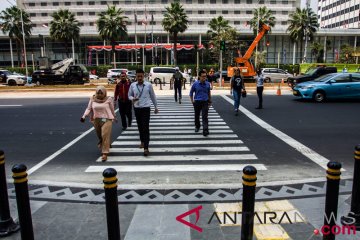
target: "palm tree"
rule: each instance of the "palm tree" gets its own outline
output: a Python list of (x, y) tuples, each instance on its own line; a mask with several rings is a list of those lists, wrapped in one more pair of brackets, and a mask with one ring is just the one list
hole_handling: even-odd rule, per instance
[(318, 20), (316, 15), (311, 8), (305, 8), (303, 9), (297, 8), (295, 12), (291, 14), (290, 15), (290, 24), (287, 30), (290, 34), (290, 37), (295, 43), (304, 39), (305, 41), (304, 54), (303, 58), (303, 62), (306, 62), (306, 58), (307, 46), (308, 40), (312, 41), (313, 40), (313, 36), (316, 32), (319, 26)]
[(220, 34), (230, 29), (229, 21), (224, 19), (222, 16), (219, 16), (219, 17), (211, 19), (211, 20), (208, 25), (208, 27), (211, 29), (207, 31), (207, 33), (211, 39), (217, 38)]
[(11, 40), (15, 40), (16, 41), (17, 49), (18, 61), (18, 65), (20, 65), (20, 54), (19, 50), (20, 48), (23, 52), (24, 51), (23, 46), (23, 35), (22, 30), (21, 13), (24, 23), (23, 25), (24, 29), (25, 37), (29, 37), (31, 35), (32, 25), (29, 14), (27, 13), (23, 10), (15, 6), (11, 6), (13, 7), (7, 8), (0, 13), (1, 29), (4, 34), (8, 34)]
[(98, 16), (100, 16), (96, 22), (99, 33), (103, 40), (109, 40), (111, 44), (112, 48), (114, 66), (116, 69), (115, 47), (117, 39), (118, 40), (127, 38), (127, 21), (128, 17), (124, 16), (124, 11), (120, 8), (117, 9), (115, 6), (108, 6), (108, 8), (105, 12), (101, 12)]
[(181, 33), (185, 32), (188, 27), (188, 22), (189, 24), (188, 18), (183, 7), (180, 3), (179, 1), (174, 1), (176, 2), (171, 3), (170, 7), (165, 8), (167, 12), (164, 14), (164, 18), (162, 21), (162, 25), (165, 31), (170, 32), (168, 33), (173, 34), (173, 42), (174, 60), (174, 64), (176, 67), (177, 63), (177, 38), (179, 33)]
[(272, 28), (274, 27), (276, 23), (276, 19), (272, 11), (265, 6), (255, 9), (254, 10), (253, 15), (254, 15), (252, 19), (250, 21), (250, 28), (253, 29), (254, 35), (257, 35), (259, 25), (265, 24), (271, 27)]
[(51, 15), (53, 19), (50, 23), (50, 35), (54, 40), (58, 40), (64, 42), (66, 54), (67, 54), (67, 58), (69, 55), (68, 48), (69, 42), (74, 41), (79, 39), (80, 29), (80, 25), (78, 21), (76, 20), (75, 15), (68, 10), (60, 9)]

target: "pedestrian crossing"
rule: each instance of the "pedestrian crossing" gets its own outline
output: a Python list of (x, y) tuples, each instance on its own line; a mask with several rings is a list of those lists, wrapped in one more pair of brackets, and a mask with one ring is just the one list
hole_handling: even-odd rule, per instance
[(136, 173), (149, 172), (153, 173), (162, 172), (228, 172), (241, 171), (246, 166), (251, 164), (261, 171), (267, 170), (266, 166), (260, 163), (258, 158), (230, 128), (212, 106), (209, 110), (209, 127), (210, 135), (204, 137), (201, 130), (195, 134), (194, 117), (194, 112), (193, 107), (189, 99), (183, 99), (182, 104), (175, 103), (172, 96), (160, 96), (158, 99), (158, 107), (160, 112), (157, 114), (151, 113), (150, 124), (150, 143), (149, 147), (150, 153), (148, 157), (143, 156), (143, 149), (138, 148), (140, 141), (136, 121), (134, 120), (131, 127), (121, 133), (112, 144), (107, 162), (101, 162), (100, 158), (96, 159), (95, 163), (87, 168), (85, 172), (91, 173), (96, 172), (101, 172), (107, 168), (111, 167), (115, 169), (119, 172), (128, 173)]

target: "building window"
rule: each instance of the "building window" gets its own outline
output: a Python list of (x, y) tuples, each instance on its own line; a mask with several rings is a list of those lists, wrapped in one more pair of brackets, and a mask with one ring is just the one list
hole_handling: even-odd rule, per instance
[(186, 14), (192, 14), (192, 11), (190, 10), (186, 10)]
[(241, 11), (238, 10), (234, 11), (234, 14), (240, 14), (240, 12)]
[(101, 5), (107, 5), (107, 2), (105, 1), (101, 1)]
[(47, 3), (45, 2), (41, 2), (41, 6), (47, 6)]
[(125, 0), (125, 5), (130, 5), (131, 4), (131, 0)]
[(78, 2), (75, 4), (79, 5), (83, 5), (83, 2)]
[(90, 26), (94, 26), (96, 24), (94, 22), (90, 22), (89, 25)]
[(204, 21), (198, 21), (198, 25), (204, 25)]
[(90, 17), (91, 16), (94, 16), (95, 14), (95, 12), (89, 12)]
[(191, 25), (192, 25), (192, 21), (189, 21), (188, 24)]
[(204, 11), (203, 10), (199, 10), (198, 13), (199, 14), (204, 14)]
[(276, 1), (275, 0), (271, 0), (270, 3), (270, 4), (274, 4), (272, 5), (276, 4)]
[(35, 17), (36, 15), (36, 13), (30, 13), (30, 17)]
[(41, 13), (41, 16), (45, 17), (49, 15), (46, 13)]
[(131, 15), (133, 13), (130, 11), (125, 11), (125, 15)]
[(77, 12), (77, 16), (83, 16), (83, 12)]
[(70, 6), (71, 4), (71, 2), (65, 2), (65, 6)]
[(53, 2), (52, 5), (55, 6), (59, 6), (59, 2)]
[(246, 11), (246, 14), (250, 14), (251, 16), (252, 12), (253, 11)]
[(137, 0), (137, 4), (144, 4), (144, 1), (142, 0)]
[(200, 4), (204, 4), (204, 0), (198, 0), (199, 5)]
[(290, 3), (287, 1), (282, 1), (282, 4), (287, 5)]
[(95, 2), (94, 1), (90, 1), (89, 4), (90, 5), (95, 5)]
[(119, 1), (113, 1), (113, 5), (119, 5)]
[(161, 0), (162, 5), (163, 4), (167, 4), (168, 2), (168, 0)]
[(149, 4), (155, 4), (155, 0), (149, 0)]
[(265, 0), (259, 0), (259, 4), (264, 4), (265, 2)]
[(84, 23), (80, 22), (79, 25), (80, 26), (84, 26)]
[(282, 11), (282, 15), (288, 15), (288, 12), (286, 11)]
[(235, 5), (236, 4), (240, 4), (242, 2), (239, 0), (234, 0)]
[(228, 11), (226, 10), (222, 10), (222, 14), (228, 14)]
[(28, 6), (34, 7), (35, 5), (36, 4), (32, 2), (28, 4), (30, 5)]
[(156, 12), (152, 10), (153, 11), (149, 11), (150, 16), (151, 15), (155, 15), (156, 13)]
[(210, 10), (210, 14), (214, 14), (215, 16), (216, 12), (215, 10), (214, 10)]
[(212, 4), (216, 4), (216, 0), (210, 0), (211, 5)]
[(192, 4), (192, 0), (186, 0), (187, 5), (188, 4)]
[(287, 25), (287, 21), (283, 21), (282, 20), (281, 25)]
[(252, 4), (254, 2), (251, 0), (246, 0), (247, 5), (248, 4)]
[(137, 14), (140, 15), (144, 15), (144, 11), (137, 11)]
[(240, 25), (240, 21), (234, 21), (234, 25)]
[(223, 5), (224, 4), (228, 4), (228, 0), (222, 0)]

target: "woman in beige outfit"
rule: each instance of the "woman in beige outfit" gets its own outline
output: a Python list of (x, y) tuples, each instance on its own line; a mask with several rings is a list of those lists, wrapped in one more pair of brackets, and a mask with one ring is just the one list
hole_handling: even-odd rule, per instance
[(95, 94), (90, 99), (87, 107), (81, 119), (81, 122), (84, 122), (86, 117), (90, 114), (90, 120), (93, 124), (97, 135), (99, 139), (98, 147), (102, 150), (102, 161), (107, 161), (107, 156), (109, 152), (111, 140), (112, 122), (116, 120), (114, 109), (113, 99), (107, 96), (106, 90), (104, 86), (98, 86)]

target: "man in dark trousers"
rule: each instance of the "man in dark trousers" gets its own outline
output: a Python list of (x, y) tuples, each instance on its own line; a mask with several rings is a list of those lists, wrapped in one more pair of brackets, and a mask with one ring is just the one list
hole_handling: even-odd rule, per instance
[(120, 80), (117, 84), (115, 89), (114, 98), (114, 105), (116, 105), (116, 101), (118, 101), (119, 106), (119, 110), (121, 118), (122, 126), (122, 130), (126, 130), (128, 126), (131, 127), (132, 117), (132, 103), (129, 99), (128, 96), (129, 88), (131, 83), (130, 82), (127, 78), (126, 72), (122, 72), (120, 75)]
[(179, 70), (179, 69), (177, 66), (175, 69), (176, 72), (174, 73), (172, 78), (174, 82), (174, 92), (175, 102), (177, 102), (177, 96), (179, 93), (179, 104), (181, 104), (181, 100), (182, 96), (181, 92), (182, 86), (182, 82), (183, 76)]
[[(190, 92), (190, 99), (193, 104), (195, 113), (195, 132), (198, 132), (200, 128), (200, 113), (201, 111), (202, 115), (203, 135), (205, 136), (209, 135), (208, 120), (208, 112), (209, 108), (211, 105), (211, 89), (210, 84), (206, 79), (206, 75), (207, 75), (206, 71), (203, 70), (199, 72), (199, 81), (196, 81), (192, 86)], [(195, 97), (194, 95), (195, 92)]]
[(135, 114), (141, 141), (140, 148), (144, 148), (144, 156), (149, 156), (149, 150), (150, 132), (149, 128), (150, 118), (150, 113), (151, 101), (155, 108), (154, 113), (157, 114), (158, 112), (156, 96), (151, 83), (144, 81), (144, 71), (141, 69), (136, 69), (136, 78), (137, 82), (132, 83), (130, 87), (128, 95), (129, 99), (133, 102)]

